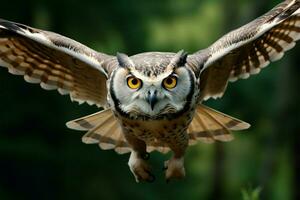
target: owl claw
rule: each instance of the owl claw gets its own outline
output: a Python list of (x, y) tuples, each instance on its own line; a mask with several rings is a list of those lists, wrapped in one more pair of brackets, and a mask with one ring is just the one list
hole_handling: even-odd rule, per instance
[(130, 168), (130, 169), (134, 176), (136, 180), (136, 182), (144, 181), (149, 182), (153, 182), (155, 179), (154, 175), (150, 172), (150, 167), (146, 161), (142, 158), (138, 156), (138, 153), (133, 151), (130, 156), (130, 158), (128, 164)]
[(165, 175), (167, 184), (171, 179), (180, 179), (185, 177), (185, 173), (184, 162), (183, 156), (182, 158), (173, 158), (165, 162), (165, 166), (166, 170)]

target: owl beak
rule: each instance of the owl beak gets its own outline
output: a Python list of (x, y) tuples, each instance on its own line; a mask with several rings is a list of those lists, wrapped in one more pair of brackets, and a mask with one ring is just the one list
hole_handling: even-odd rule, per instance
[(155, 105), (157, 102), (157, 91), (155, 90), (150, 90), (152, 91), (148, 91), (148, 95), (146, 101), (147, 99), (147, 101), (150, 105), (152, 110), (153, 110)]

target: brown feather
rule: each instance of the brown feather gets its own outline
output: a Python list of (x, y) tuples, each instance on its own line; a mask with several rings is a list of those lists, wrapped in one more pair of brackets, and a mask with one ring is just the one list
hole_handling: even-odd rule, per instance
[(300, 4), (299, 0), (286, 0), (270, 11), (261, 17), (240, 28), (233, 31), (224, 36), (208, 48), (197, 52), (189, 57), (189, 61), (188, 66), (196, 72), (201, 68), (200, 81), (200, 86), (201, 94), (199, 103), (210, 98), (222, 97), (227, 87), (228, 81), (235, 81), (239, 79), (245, 79), (254, 74), (258, 74), (261, 70), (272, 62), (281, 59), (285, 52), (289, 50), (295, 46), (295, 42), (300, 39)]
[(82, 141), (87, 144), (98, 144), (101, 149), (105, 150), (114, 149), (117, 153), (121, 154), (130, 152), (130, 148), (124, 136), (123, 137), (122, 129), (118, 121), (115, 117), (111, 109), (107, 109), (97, 113), (77, 119), (71, 121), (66, 124), (68, 128), (76, 130), (85, 131), (89, 131), (82, 137)]
[(207, 143), (211, 143), (215, 141), (221, 141), (225, 142), (230, 141), (234, 138), (230, 132), (232, 130), (236, 131), (237, 130), (242, 130), (247, 129), (251, 126), (249, 124), (237, 119), (207, 107), (203, 105), (199, 105), (196, 110), (194, 118), (188, 128), (188, 133), (190, 137), (190, 145), (196, 144), (198, 140), (199, 141)]
[[(90, 104), (95, 104), (102, 107), (106, 107), (106, 98), (107, 94), (106, 83), (107, 79), (101, 68), (101, 63), (112, 57), (98, 53), (77, 42), (54, 33), (40, 30), (12, 22), (0, 19), (0, 66), (6, 67), (10, 73), (17, 75), (22, 75), (27, 82), (40, 84), (43, 89), (50, 90), (57, 89), (60, 94), (70, 94), (71, 99), (81, 103), (86, 102)], [(87, 60), (96, 63), (96, 67), (91, 65)]]

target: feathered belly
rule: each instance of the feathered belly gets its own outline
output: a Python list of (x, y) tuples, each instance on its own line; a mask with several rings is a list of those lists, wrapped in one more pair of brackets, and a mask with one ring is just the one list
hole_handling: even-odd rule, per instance
[(188, 115), (182, 115), (181, 117), (174, 119), (169, 120), (165, 119), (161, 120), (150, 120), (146, 121), (138, 120), (124, 120), (122, 124), (124, 129), (130, 134), (134, 135), (138, 138), (144, 141), (148, 144), (156, 143), (160, 142), (167, 143), (175, 137), (182, 134), (186, 134), (186, 131), (188, 126), (191, 121), (192, 117), (188, 117)]

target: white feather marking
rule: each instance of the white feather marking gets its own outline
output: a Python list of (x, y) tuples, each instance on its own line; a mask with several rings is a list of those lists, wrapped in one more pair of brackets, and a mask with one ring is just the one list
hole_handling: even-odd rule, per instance
[(8, 67), (9, 65), (9, 64), (5, 62), (1, 59), (0, 60), (0, 66), (3, 67)]
[(7, 31), (7, 28), (1, 25), (0, 26), (1, 29), (6, 29)]
[(144, 81), (151, 83), (151, 82), (155, 83), (161, 81), (167, 77), (174, 72), (172, 71), (174, 70), (168, 71), (167, 71), (158, 75), (159, 76), (154, 76), (152, 77), (146, 76), (143, 74), (139, 72), (133, 68), (132, 67), (131, 72), (135, 77), (136, 77)]
[(8, 68), (9, 73), (13, 74), (14, 75), (23, 75), (26, 73), (24, 72), (11, 67)]
[(30, 83), (40, 83), (40, 79), (38, 79), (31, 77), (27, 75), (25, 75), (24, 78), (24, 80)]
[(300, 39), (300, 33), (299, 32), (291, 31), (289, 35), (291, 37), (296, 41)]
[(286, 45), (285, 47), (284, 45), (284, 50), (287, 51), (295, 47), (296, 43), (295, 42), (291, 42), (291, 43)]
[(210, 94), (207, 95), (203, 98), (205, 102), (207, 100), (210, 98), (217, 99), (222, 97), (223, 96), (223, 92), (221, 92), (217, 94), (212, 94), (214, 95)]
[(58, 92), (62, 95), (65, 95), (69, 93), (69, 91), (61, 88), (58, 88)]
[(221, 48), (217, 50), (216, 49), (212, 49), (213, 53), (211, 56), (204, 65), (203, 70), (207, 67), (213, 63), (218, 59), (224, 56), (231, 51), (247, 43), (247, 41), (243, 41), (236, 43), (224, 48)]
[(81, 105), (85, 103), (85, 101), (77, 99), (74, 99), (73, 97), (72, 101), (74, 101), (78, 102), (79, 105)]
[(100, 148), (104, 150), (114, 149), (115, 145), (114, 144), (106, 143), (101, 143), (100, 141), (99, 146)]
[(246, 79), (250, 77), (249, 73), (245, 72), (247, 73), (243, 73), (239, 75), (239, 78), (244, 79)]
[(0, 60), (0, 66), (3, 67), (8, 68), (9, 73), (13, 74), (14, 75), (24, 75), (24, 72), (20, 70), (15, 69), (11, 64), (4, 62), (1, 58)]
[[(259, 30), (255, 36), (247, 40), (241, 41), (230, 45), (225, 47), (225, 48), (212, 49), (213, 54), (211, 56), (204, 65), (203, 71), (208, 66), (215, 62), (215, 61), (229, 53), (231, 51), (237, 48), (242, 46), (247, 43), (252, 41), (258, 38), (266, 32), (275, 26), (280, 23), (286, 19), (277, 20), (280, 18), (274, 18), (276, 19), (271, 21), (271, 22), (263, 24), (259, 29)], [(294, 37), (292, 37), (296, 40), (300, 39), (300, 35), (299, 33)], [(294, 0), (295, 1), (291, 1), (291, 3), (285, 8), (288, 8), (293, 5), (296, 1)], [(300, 9), (299, 9), (292, 14), (295, 15), (300, 14)], [(281, 54), (277, 56), (275, 58), (275, 60), (279, 58), (278, 56), (281, 56)], [(236, 33), (234, 32), (230, 33), (232, 34)], [(215, 47), (213, 44), (212, 47)], [(219, 42), (218, 40), (217, 43)]]
[(86, 103), (89, 105), (93, 105), (96, 104), (92, 101), (87, 100)]
[[(255, 36), (247, 40), (241, 41), (230, 45), (224, 48), (214, 49), (212, 49), (213, 53), (211, 56), (204, 65), (203, 71), (208, 66), (214, 62), (218, 59), (224, 56), (229, 53), (229, 52), (242, 46), (245, 44), (250, 42), (258, 38), (262, 35), (267, 31), (274, 27), (276, 25), (282, 21), (272, 21), (272, 22), (262, 25), (259, 30)], [(266, 44), (264, 45), (265, 49), (267, 47)], [(219, 42), (218, 40), (217, 42)]]
[(237, 77), (236, 78), (234, 74), (235, 72), (233, 69), (230, 73), (229, 81), (232, 82), (233, 82), (239, 79)]
[(246, 66), (245, 65), (241, 67), (242, 71), (238, 76), (238, 77), (242, 79), (246, 79), (250, 76), (249, 75), (246, 70)]
[(94, 68), (101, 71), (105, 76), (109, 76), (107, 74), (101, 66), (101, 63), (95, 58), (93, 56), (82, 53), (76, 52), (72, 47), (66, 48), (68, 47), (59, 46), (55, 45), (51, 40), (42, 33), (31, 33), (30, 31), (22, 29), (25, 33), (21, 32), (17, 32), (20, 34), (30, 38), (33, 40), (45, 45), (51, 48), (61, 51), (78, 59), (88, 64)]
[(88, 137), (82, 137), (82, 142), (86, 144), (97, 144), (99, 141), (95, 139)]
[(236, 77), (230, 77), (229, 81), (232, 82), (234, 82), (238, 80), (238, 78)]
[(260, 68), (264, 68), (268, 66), (270, 63), (270, 61), (263, 61), (265, 62), (261, 62)]
[(300, 14), (300, 7), (298, 10), (293, 13), (293, 15), (295, 15)]
[(251, 76), (252, 75), (260, 73), (261, 69), (259, 68), (252, 68), (250, 71)]
[(270, 55), (270, 59), (273, 63), (274, 62), (281, 59), (284, 55), (284, 52), (276, 53), (278, 52), (274, 53), (271, 57)]
[(40, 84), (43, 89), (48, 90), (52, 90), (57, 89), (57, 86), (53, 85), (50, 85), (43, 82), (40, 83)]
[(241, 128), (241, 124), (238, 124), (234, 126), (230, 127), (230, 130), (235, 131), (237, 131), (247, 129), (251, 127), (251, 125), (249, 123), (243, 122), (242, 126), (243, 125), (242, 129)]
[(131, 152), (130, 148), (128, 147), (116, 147), (115, 150), (118, 154), (123, 154)]

